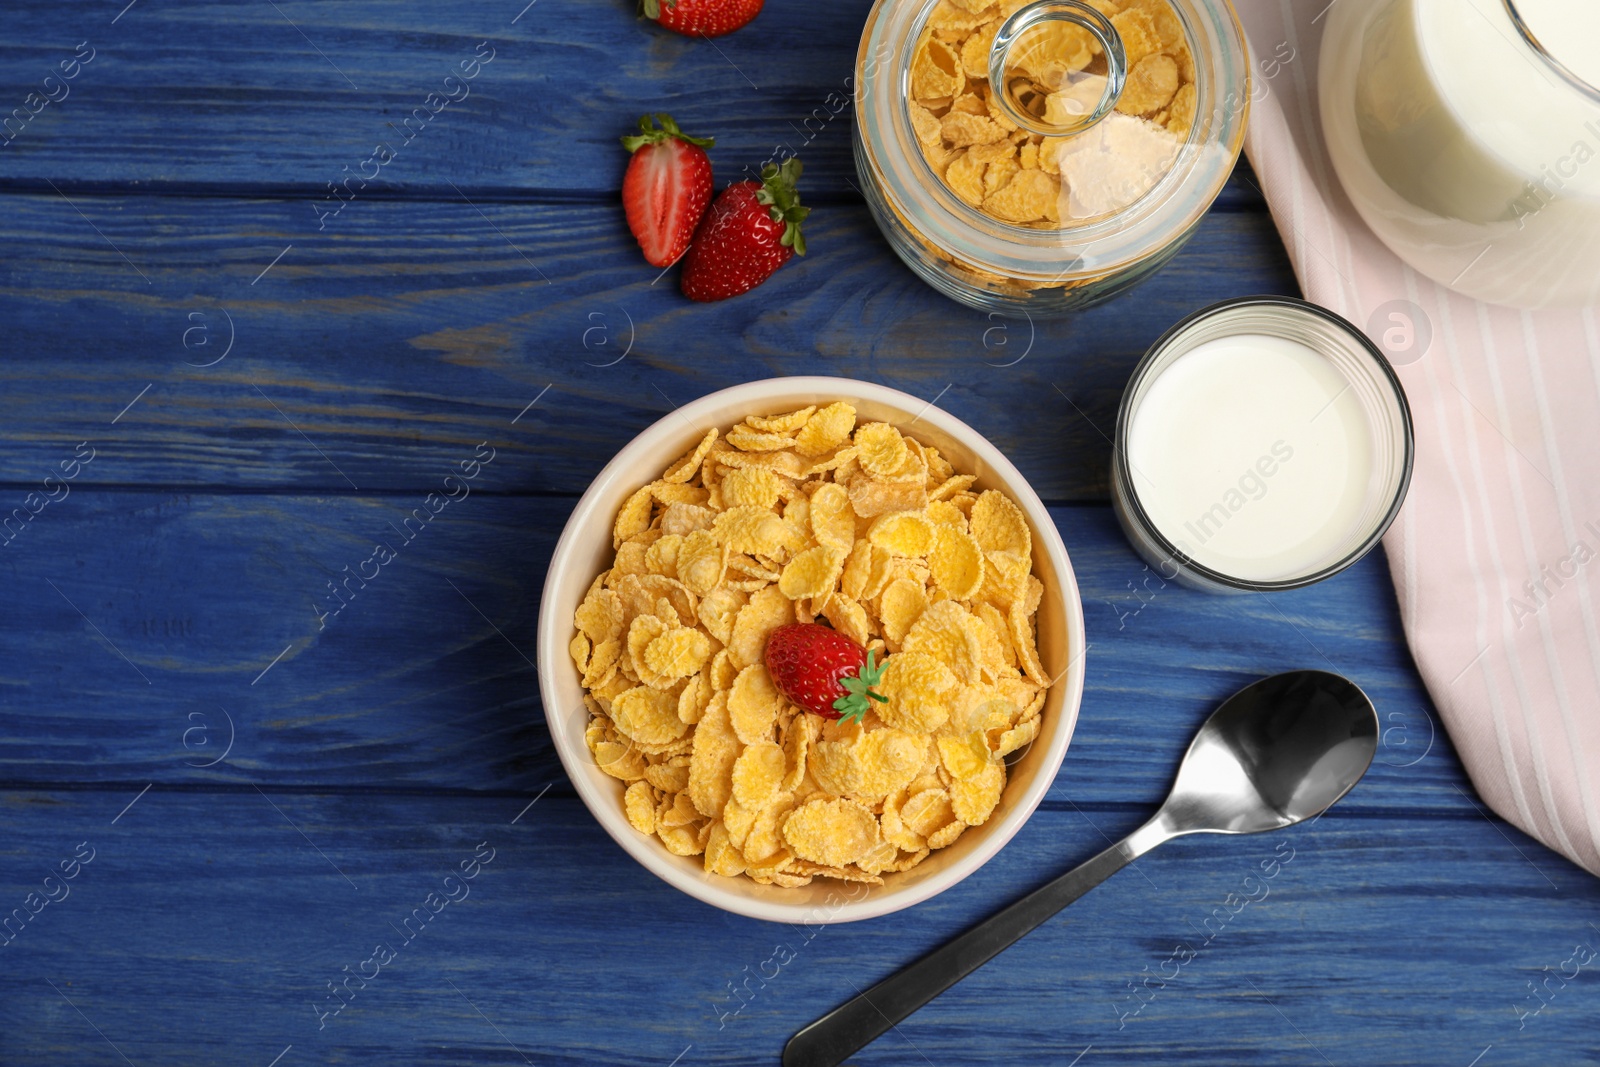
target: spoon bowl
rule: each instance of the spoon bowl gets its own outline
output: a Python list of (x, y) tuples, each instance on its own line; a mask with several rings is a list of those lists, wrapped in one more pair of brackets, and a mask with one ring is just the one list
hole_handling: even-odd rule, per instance
[(1379, 723), (1371, 700), (1350, 680), (1325, 671), (1301, 670), (1264, 678), (1236, 692), (1211, 714), (1190, 744), (1169, 797), (1156, 817), (1169, 837), (1198, 832), (1251, 833), (1280, 829), (1317, 816), (1344, 796), (1366, 772), (1377, 750)]
[(1191, 742), (1167, 800), (1146, 824), (1108, 849), (1038, 889), (799, 1031), (784, 1048), (783, 1067), (833, 1067), (1138, 857), (1174, 837), (1197, 833), (1245, 834), (1281, 829), (1318, 816), (1349, 792), (1369, 767), (1376, 751), (1380, 724), (1372, 702), (1353, 682), (1327, 671), (1301, 670), (1264, 678), (1235, 693), (1212, 713)]

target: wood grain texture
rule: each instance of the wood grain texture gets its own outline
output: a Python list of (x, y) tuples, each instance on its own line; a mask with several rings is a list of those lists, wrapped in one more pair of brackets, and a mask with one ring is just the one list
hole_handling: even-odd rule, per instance
[[(1005, 323), (952, 304), (915, 280), (882, 242), (855, 190), (849, 112), (833, 114), (869, 3), (770, 3), (755, 28), (715, 42), (682, 40), (637, 22), (631, 0), (514, 0), (495, 4), (224, 0), (64, 5), (20, 0), (0, 28), (0, 122), (83, 39), (98, 51), (71, 86), (0, 149), (0, 519), (86, 444), (95, 458), (0, 551), (6, 606), (0, 640), (0, 919), (21, 908), (80, 841), (97, 850), (66, 896), (0, 934), (0, 1064), (125, 1064), (771, 1064), (796, 1027), (1137, 825), (1161, 797), (1190, 734), (1217, 700), (1258, 675), (1307, 665), (1345, 672), (1372, 694), (1385, 724), (1378, 761), (1356, 792), (1314, 825), (1267, 838), (1182, 840), (1143, 860), (851, 1061), (860, 1064), (1425, 1064), (1600, 1064), (1600, 969), (1563, 977), (1579, 944), (1600, 951), (1600, 886), (1481, 810), (1410, 663), (1381, 556), (1313, 589), (1266, 598), (1215, 599), (1162, 583), (1127, 548), (1103, 499), (1115, 408), (1128, 371), (1150, 342), (1182, 315), (1218, 298), (1297, 289), (1253, 179), (1243, 165), (1184, 253), (1134, 293), (1061, 323)], [(933, 399), (1001, 446), (1054, 508), (1077, 572), (1091, 645), (1081, 724), (1049, 797), (1012, 843), (970, 880), (908, 913), (849, 926), (779, 927), (718, 913), (657, 882), (607, 839), (573, 795), (548, 745), (531, 662), (541, 575), (576, 494), (632, 435), (683, 402), (735, 382), (798, 372), (862, 377)], [(671, 110), (688, 130), (715, 133), (719, 185), (786, 144), (805, 158), (812, 252), (746, 299), (694, 308), (642, 263), (614, 204), (624, 160), (615, 138), (644, 110)], [(468, 499), (451, 504), (335, 617), (326, 590), (483, 442), (497, 451)], [(335, 1017), (325, 985), (357, 967), (483, 841), (496, 859)], [(403, 121), (482, 40), (495, 50), (463, 99), (405, 141)], [(380, 139), (399, 144), (396, 157), (331, 220), (326, 185), (359, 168)]]
[(642, 260), (614, 205), (483, 205), (375, 201), (350, 206), (347, 228), (334, 239), (307, 234), (297, 203), (173, 198), (64, 198), (7, 196), (8, 257), (0, 265), (0, 299), (7, 307), (6, 349), (20, 357), (0, 364), (0, 420), (6, 428), (0, 480), (26, 493), (86, 439), (100, 455), (80, 476), (84, 484), (238, 486), (342, 491), (430, 487), (462, 452), (487, 439), (503, 452), (494, 487), (510, 491), (581, 493), (608, 456), (673, 407), (724, 386), (775, 375), (825, 373), (881, 382), (931, 400), (985, 433), (1011, 457), (1048, 501), (1103, 499), (1117, 402), (1132, 364), (1172, 322), (1201, 306), (1243, 292), (1295, 292), (1273, 225), (1263, 214), (1212, 213), (1172, 265), (1132, 293), (1064, 322), (1007, 322), (955, 304), (920, 282), (892, 254), (861, 206), (821, 208), (808, 223), (812, 253), (787, 265), (757, 293), (716, 305), (692, 305)]
[[(474, 495), (450, 505), (407, 545), (395, 533), (420, 498), (183, 494), (79, 490), (38, 516), (37, 525), (0, 552), (13, 602), (28, 630), (8, 634), (0, 668), (0, 704), (12, 725), (0, 746), (0, 782), (31, 785), (65, 781), (297, 787), (436, 788), (522, 794), (565, 779), (549, 745), (532, 664), (541, 581), (572, 500)], [(1369, 692), (1385, 720), (1385, 745), (1368, 783), (1344, 803), (1357, 808), (1470, 813), (1460, 768), (1436, 721), (1402, 642), (1385, 562), (1378, 554), (1329, 583), (1276, 597), (1220, 598), (1164, 583), (1132, 554), (1105, 505), (1053, 510), (1078, 576), (1090, 645), (1080, 725), (1052, 797), (1099, 803), (1157, 804), (1193, 730), (1219, 700), (1256, 677), (1303, 666), (1345, 673)], [(400, 555), (336, 615), (328, 585), (369, 555), (377, 538), (394, 545)], [(225, 748), (231, 716), (237, 740), (226, 762), (200, 770)], [(493, 481), (498, 458), (477, 479)]]
[[(115, 822), (135, 790), (11, 793), (0, 901), (11, 907), (81, 841), (96, 850), (65, 898), (32, 918), (4, 953), (0, 1051), (7, 1063), (121, 1064), (112, 1042), (133, 1064), (266, 1064), (292, 1044), (280, 1065), (371, 1061), (562, 1065), (773, 1064), (786, 1037), (820, 1012), (1101, 846), (1138, 823), (1140, 813), (1041, 809), (1007, 849), (964, 883), (910, 912), (846, 926), (768, 924), (716, 912), (655, 880), (606, 838), (575, 800), (547, 796), (513, 824), (521, 798), (172, 792), (157, 786)], [(1531, 864), (1483, 820), (1366, 819), (1340, 807), (1309, 828), (1259, 837), (1180, 840), (1139, 861), (852, 1060), (867, 1065), (1071, 1062), (1133, 1064), (1466, 1064), (1492, 1044), (1484, 1063), (1593, 1064), (1600, 1007), (1592, 968), (1552, 990), (1541, 1014), (1518, 1021), (1534, 1004), (1526, 984), (1560, 968), (1580, 943), (1599, 949), (1596, 881), (1539, 851)], [(488, 865), (406, 945), (396, 928), (483, 841), (495, 852)], [(381, 941), (397, 955), (338, 1015), (322, 1019), (330, 983), (356, 970)], [(1181, 943), (1198, 952), (1181, 967), (1163, 965)]]

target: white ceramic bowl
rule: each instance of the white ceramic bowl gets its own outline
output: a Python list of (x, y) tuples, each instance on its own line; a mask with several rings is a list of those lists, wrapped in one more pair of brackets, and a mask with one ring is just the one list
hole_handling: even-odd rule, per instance
[[(541, 694), (554, 746), (580, 797), (610, 836), (649, 871), (689, 895), (727, 911), (764, 920), (793, 923), (832, 923), (877, 917), (926, 900), (970, 875), (1007, 843), (1044, 797), (1061, 763), (1074, 729), (1083, 687), (1085, 638), (1080, 595), (1063, 543), (1040, 500), (1009, 461), (981, 434), (927, 402), (893, 389), (842, 378), (798, 377), (758, 381), (716, 392), (669, 413), (634, 439), (604, 468), (576, 506), (555, 549), (543, 591), (537, 638)], [(855, 405), (860, 421), (886, 421), (938, 449), (960, 473), (977, 474), (977, 489), (1001, 489), (1019, 505), (1032, 527), (1034, 572), (1045, 587), (1037, 618), (1040, 659), (1054, 682), (1043, 710), (1043, 726), (1037, 739), (1009, 770), (1004, 794), (990, 820), (908, 871), (888, 875), (880, 888), (816, 878), (809, 886), (791, 889), (705, 873), (700, 857), (676, 857), (656, 838), (643, 836), (628, 823), (622, 806), (623, 783), (605, 774), (594, 762), (583, 737), (588, 718), (578, 674), (568, 652), (575, 610), (596, 575), (612, 564), (611, 531), (616, 513), (631, 492), (652, 480), (714, 426), (726, 430), (749, 414), (773, 414), (843, 399)]]

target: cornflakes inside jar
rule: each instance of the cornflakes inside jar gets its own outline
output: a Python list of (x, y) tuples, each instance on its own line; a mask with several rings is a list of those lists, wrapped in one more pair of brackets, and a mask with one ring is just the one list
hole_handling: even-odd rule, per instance
[(1149, 274), (1179, 249), (1226, 181), (1241, 145), (1250, 89), (1242, 33), (1228, 4), (1182, 0), (879, 0), (868, 22), (858, 62), (857, 161), (870, 208), (898, 253), (927, 281), (959, 300), (987, 310), (1049, 315), (1103, 299)]

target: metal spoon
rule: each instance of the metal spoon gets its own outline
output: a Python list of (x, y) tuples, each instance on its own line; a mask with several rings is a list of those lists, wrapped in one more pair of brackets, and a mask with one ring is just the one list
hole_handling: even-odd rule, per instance
[(1375, 753), (1380, 726), (1372, 703), (1353, 682), (1330, 672), (1303, 670), (1263, 678), (1234, 694), (1207, 719), (1190, 745), (1166, 802), (1145, 825), (1098, 855), (1018, 901), (799, 1031), (784, 1048), (783, 1067), (834, 1067), (1133, 860), (1174, 837), (1201, 832), (1239, 834), (1281, 829), (1317, 816), (1345, 795), (1366, 772)]

